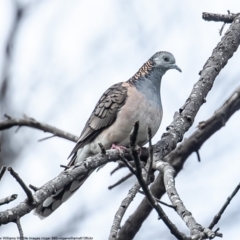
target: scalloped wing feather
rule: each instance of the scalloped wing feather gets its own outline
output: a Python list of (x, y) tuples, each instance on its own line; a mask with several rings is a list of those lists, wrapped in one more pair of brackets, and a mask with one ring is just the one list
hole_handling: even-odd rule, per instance
[[(105, 91), (104, 93), (96, 105), (95, 108), (87, 122), (84, 128), (76, 145), (72, 151), (69, 157), (73, 156), (74, 159), (78, 150), (78, 149), (82, 148), (97, 137), (100, 134), (102, 130), (111, 125), (115, 120), (117, 116), (118, 112), (124, 104), (127, 98), (127, 87), (122, 86), (122, 82), (119, 83), (115, 84)], [(75, 161), (69, 161), (71, 165)]]

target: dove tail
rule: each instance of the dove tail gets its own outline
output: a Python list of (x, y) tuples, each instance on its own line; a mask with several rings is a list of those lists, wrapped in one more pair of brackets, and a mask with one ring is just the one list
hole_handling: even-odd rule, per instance
[(54, 194), (49, 197), (41, 204), (34, 210), (34, 215), (36, 215), (41, 219), (43, 219), (47, 217), (55, 211), (60, 205), (66, 201), (77, 191), (90, 175), (93, 171), (91, 171), (88, 175), (83, 178), (82, 177), (79, 179), (75, 179), (75, 180), (59, 190)]

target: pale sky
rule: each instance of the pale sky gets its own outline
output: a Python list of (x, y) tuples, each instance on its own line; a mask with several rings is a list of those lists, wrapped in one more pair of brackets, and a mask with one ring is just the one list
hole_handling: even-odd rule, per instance
[[(190, 93), (193, 85), (199, 78), (198, 74), (220, 39), (219, 33), (222, 23), (202, 21), (202, 12), (209, 12), (226, 14), (228, 9), (234, 13), (240, 12), (240, 2), (236, 0), (166, 1), (162, 0), (102, 1), (86, 0), (36, 0), (34, 1), (21, 1), (29, 5), (19, 28), (13, 50), (13, 60), (11, 71), (9, 110), (8, 114), (14, 117), (20, 117), (24, 114), (72, 133), (79, 135), (101, 94), (114, 83), (128, 80), (156, 51), (168, 51), (174, 54), (177, 64), (184, 72), (170, 71), (163, 77), (161, 92), (164, 113), (161, 126), (153, 140), (155, 144), (172, 120), (174, 114), (184, 103)], [(180, 195), (186, 206), (200, 224), (207, 226), (238, 183), (240, 167), (239, 158), (239, 112), (237, 112), (223, 128), (204, 144), (200, 151), (202, 162), (198, 163), (195, 154), (189, 158), (182, 171), (176, 179), (176, 185)], [(100, 240), (108, 238), (114, 215), (128, 191), (135, 181), (134, 177), (110, 191), (106, 188), (128, 173), (127, 169), (121, 170), (112, 176), (108, 173), (117, 165), (111, 162), (100, 171), (92, 175), (76, 194), (45, 220), (40, 220), (31, 213), (21, 219), (25, 237), (51, 237), (60, 232), (65, 236), (91, 236), (95, 240)], [(37, 140), (50, 135), (40, 131), (28, 128), (22, 128), (15, 134), (11, 128), (12, 138), (9, 144), (25, 146), (12, 166), (26, 182), (39, 187), (59, 174), (61, 170), (59, 164), (67, 164), (67, 157), (74, 146), (72, 142), (57, 138), (50, 139), (39, 143)], [(207, 98), (207, 102), (200, 110), (191, 129), (185, 136), (186, 138), (193, 131), (199, 122), (210, 117), (239, 84), (239, 64), (240, 52), (238, 51), (221, 72)], [(235, 197), (218, 225), (225, 239), (239, 240), (240, 230), (239, 194)], [(136, 236), (136, 240), (155, 239), (174, 239), (165, 225), (157, 219), (157, 214), (153, 211)], [(4, 59), (3, 55), (5, 43), (11, 24), (13, 14), (11, 0), (0, 0), (0, 66), (2, 71)], [(13, 207), (26, 198), (22, 190), (11, 176), (6, 172), (0, 184), (1, 198), (14, 193), (18, 193), (18, 200), (1, 207), (1, 211)], [(177, 214), (171, 210), (164, 208), (174, 223), (184, 232), (189, 235), (189, 231)], [(18, 236), (18, 230), (14, 223), (0, 227), (0, 236)], [(139, 204), (143, 197), (139, 194), (126, 213), (122, 224)], [(75, 226), (69, 224), (73, 216), (77, 218)], [(163, 201), (170, 202), (165, 195)], [(224, 32), (230, 27), (226, 24)]]

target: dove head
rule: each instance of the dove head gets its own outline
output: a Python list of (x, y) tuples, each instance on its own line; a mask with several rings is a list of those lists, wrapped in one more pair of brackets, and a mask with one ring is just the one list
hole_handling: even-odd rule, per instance
[(171, 53), (163, 51), (159, 52), (158, 52), (153, 55), (150, 60), (153, 62), (155, 68), (159, 68), (161, 71), (161, 72), (165, 73), (167, 70), (171, 69), (175, 69), (179, 71), (179, 72), (183, 72), (181, 70), (175, 63), (176, 62), (174, 57)]
[(147, 82), (143, 80), (150, 79), (152, 83), (156, 84), (154, 85), (159, 85), (161, 81), (162, 77), (166, 72), (167, 70), (171, 69), (175, 69), (181, 72), (181, 69), (175, 64), (175, 60), (174, 56), (170, 53), (168, 52), (162, 51), (156, 53), (145, 63), (143, 65), (133, 77), (128, 80), (129, 83), (136, 86), (141, 84), (143, 82), (147, 83)]

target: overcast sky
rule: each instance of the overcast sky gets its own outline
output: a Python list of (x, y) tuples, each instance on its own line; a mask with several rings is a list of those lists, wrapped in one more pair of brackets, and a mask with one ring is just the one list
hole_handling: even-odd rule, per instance
[[(225, 13), (229, 10), (234, 13), (240, 12), (240, 1), (236, 0), (167, 1), (161, 0), (134, 0), (130, 1), (90, 0), (37, 0), (33, 1), (20, 1), (26, 5), (26, 11), (17, 33), (13, 48), (13, 57), (9, 93), (9, 109), (7, 113), (14, 117), (20, 117), (25, 114), (74, 134), (79, 135), (101, 94), (114, 83), (128, 80), (156, 51), (168, 51), (174, 54), (177, 63), (183, 72), (169, 71), (163, 78), (161, 92), (164, 113), (162, 124), (152, 142), (156, 143), (171, 122), (174, 114), (184, 103), (190, 93), (193, 85), (199, 78), (199, 72), (221, 38), (218, 33), (223, 23), (209, 22), (202, 20), (202, 12)], [(206, 142), (200, 151), (202, 162), (198, 163), (195, 154), (190, 157), (176, 180), (178, 191), (186, 206), (200, 224), (207, 226), (240, 180), (239, 145), (239, 123), (240, 115), (238, 111), (230, 120), (223, 129)], [(93, 174), (77, 193), (48, 218), (40, 220), (30, 213), (21, 219), (25, 237), (35, 237), (52, 236), (60, 232), (64, 236), (90, 236), (97, 240), (107, 239), (115, 212), (135, 180), (133, 177), (121, 186), (110, 191), (106, 188), (128, 173), (127, 169), (121, 170), (111, 177), (109, 173), (117, 164), (111, 163), (98, 172)], [(29, 185), (41, 186), (61, 172), (60, 164), (67, 164), (67, 157), (74, 146), (72, 142), (57, 138), (50, 139), (39, 143), (37, 140), (50, 135), (40, 131), (28, 128), (21, 128), (16, 135), (13, 129), (9, 130), (12, 135), (10, 144), (24, 146), (12, 166)], [(207, 102), (200, 110), (191, 129), (186, 136), (193, 132), (199, 121), (208, 119), (239, 84), (239, 62), (240, 54), (238, 51), (221, 72), (207, 98)], [(239, 240), (240, 228), (239, 194), (234, 199), (218, 225), (225, 239)], [(174, 239), (164, 224), (157, 220), (157, 214), (153, 211), (135, 238), (139, 240), (152, 239)], [(5, 43), (12, 23), (14, 9), (10, 0), (0, 0), (0, 66), (3, 71)], [(6, 172), (1, 182), (0, 188), (1, 198), (14, 193), (18, 193), (18, 200), (4, 206), (0, 210), (13, 207), (26, 198), (22, 190), (11, 176)], [(1, 225), (0, 236), (18, 236), (16, 224)], [(167, 208), (167, 213), (183, 232), (188, 234), (188, 230), (177, 215)], [(139, 194), (126, 213), (122, 224), (138, 205), (143, 197)], [(69, 220), (75, 217), (76, 225)], [(224, 32), (230, 27), (226, 24)], [(165, 195), (164, 200), (168, 201)]]

